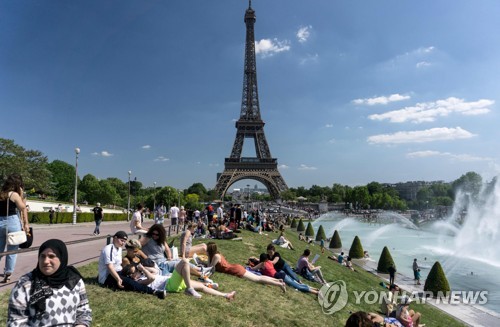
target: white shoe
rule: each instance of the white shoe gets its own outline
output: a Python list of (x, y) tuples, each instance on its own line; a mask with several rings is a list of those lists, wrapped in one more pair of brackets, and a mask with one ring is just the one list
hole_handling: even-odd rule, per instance
[(210, 277), (213, 273), (213, 267), (201, 267), (201, 273), (202, 277)]
[(199, 276), (199, 280), (202, 282), (207, 283), (214, 283), (213, 280), (211, 280), (210, 278), (206, 277), (202, 277), (204, 276), (200, 277)]

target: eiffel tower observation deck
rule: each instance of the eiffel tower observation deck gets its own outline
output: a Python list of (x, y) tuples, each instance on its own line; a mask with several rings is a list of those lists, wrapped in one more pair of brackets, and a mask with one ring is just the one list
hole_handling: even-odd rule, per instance
[[(268, 190), (272, 198), (276, 199), (280, 198), (280, 193), (288, 189), (286, 184), (277, 167), (277, 159), (272, 157), (264, 132), (264, 122), (261, 117), (258, 95), (254, 29), (254, 25), (256, 21), (255, 11), (251, 8), (251, 1), (249, 1), (249, 6), (245, 13), (244, 20), (246, 27), (246, 35), (243, 89), (240, 117), (235, 126), (237, 130), (233, 147), (229, 158), (225, 158), (225, 163), (224, 170), (218, 179), (215, 189), (220, 198), (223, 198), (230, 186), (239, 180), (250, 179), (261, 182)], [(256, 152), (255, 157), (242, 157), (243, 144), (247, 140), (253, 140)]]

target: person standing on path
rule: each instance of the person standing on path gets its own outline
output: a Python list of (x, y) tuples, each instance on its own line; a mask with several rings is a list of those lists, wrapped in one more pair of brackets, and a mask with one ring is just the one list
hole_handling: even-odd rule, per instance
[(48, 212), (49, 212), (49, 224), (52, 225), (53, 223), (54, 214), (55, 212), (54, 207), (51, 207)]
[(94, 212), (95, 228), (93, 234), (95, 236), (100, 234), (100, 225), (104, 217), (104, 215), (102, 207), (101, 207), (99, 202), (97, 202), (95, 207), (91, 210)]
[(416, 257), (413, 262), (413, 266), (414, 278), (416, 282), (418, 280), (417, 276), (418, 278), (418, 272), (419, 266), (417, 262), (417, 261)]
[(397, 271), (394, 265), (395, 264), (391, 264), (389, 268), (388, 267), (389, 277), (389, 284), (391, 285), (395, 284), (395, 274)]
[(170, 213), (171, 223), (172, 226), (176, 226), (178, 223), (179, 211), (180, 211), (178, 207), (174, 204), (170, 209)]
[(166, 213), (166, 208), (163, 202), (161, 202), (157, 207), (155, 211), (155, 224), (159, 224), (163, 225), (164, 221), (164, 217)]

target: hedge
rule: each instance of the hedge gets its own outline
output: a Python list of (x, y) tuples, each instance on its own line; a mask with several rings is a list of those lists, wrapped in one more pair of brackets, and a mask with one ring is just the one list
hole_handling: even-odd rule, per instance
[(355, 236), (353, 242), (349, 251), (349, 257), (356, 259), (363, 258), (364, 256), (364, 251), (360, 240), (358, 236)]
[(313, 237), (314, 235), (314, 229), (311, 223), (312, 222), (309, 222), (306, 229), (305, 234), (305, 235), (309, 237)]
[(393, 259), (391, 255), (387, 246), (385, 246), (382, 252), (378, 262), (377, 271), (383, 273), (389, 273), (388, 269), (391, 265), (392, 266), (396, 267)]
[(450, 291), (450, 287), (449, 283), (439, 262), (436, 261), (429, 273), (425, 282), (424, 291), (428, 291), (433, 293), (434, 297), (438, 296), (438, 292), (442, 292), (445, 294)]
[[(50, 224), (49, 214), (48, 212), (30, 212), (28, 214), (30, 223)], [(54, 212), (53, 222), (54, 224), (67, 223), (73, 223), (73, 212)], [(105, 213), (104, 217), (104, 221), (127, 221), (127, 213)], [(77, 214), (77, 223), (88, 222), (94, 222), (94, 214), (91, 212), (81, 212)]]
[(303, 222), (302, 219), (300, 219), (298, 224), (297, 229), (298, 232), (302, 232), (305, 231), (305, 227)]
[(298, 224), (296, 219), (293, 219), (291, 224), (290, 228), (297, 228)]
[(326, 235), (322, 225), (320, 225), (318, 231), (316, 235), (316, 237), (315, 241), (327, 240), (326, 239)]
[(342, 242), (339, 234), (337, 230), (335, 230), (329, 245), (329, 248), (342, 248)]

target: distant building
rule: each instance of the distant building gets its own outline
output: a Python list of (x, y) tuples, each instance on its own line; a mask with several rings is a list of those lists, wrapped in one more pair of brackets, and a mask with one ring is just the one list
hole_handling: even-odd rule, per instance
[(384, 184), (390, 187), (395, 188), (398, 192), (401, 199), (408, 201), (414, 201), (417, 199), (417, 195), (418, 191), (424, 187), (429, 186), (436, 184), (444, 184), (444, 181), (430, 181), (432, 182), (424, 181), (408, 181), (408, 182), (392, 184)]

